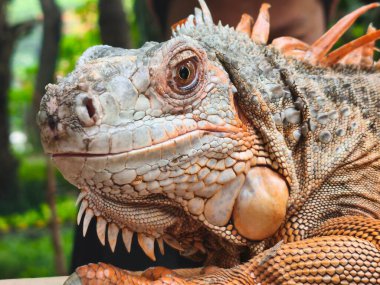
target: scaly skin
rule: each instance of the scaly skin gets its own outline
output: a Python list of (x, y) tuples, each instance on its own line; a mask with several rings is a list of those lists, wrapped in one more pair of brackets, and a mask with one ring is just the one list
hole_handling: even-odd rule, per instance
[(286, 57), (271, 47), (255, 43), (244, 34), (227, 27), (213, 24), (204, 3), (200, 1), (204, 11), (197, 10), (184, 25), (179, 27), (170, 41), (161, 44), (148, 43), (138, 50), (125, 50), (102, 46), (90, 48), (80, 59), (74, 71), (56, 85), (48, 85), (38, 117), (44, 147), (66, 179), (81, 189), (78, 222), (83, 218), (84, 235), (91, 219), (96, 217), (98, 238), (104, 244), (107, 233), (110, 246), (113, 250), (120, 230), (127, 250), (135, 231), (140, 245), (150, 258), (154, 259), (154, 243), (156, 239), (162, 251), (164, 241), (191, 258), (203, 259), (207, 268), (201, 269), (172, 271), (160, 268), (149, 270), (141, 274), (119, 269), (107, 264), (91, 265), (78, 268), (67, 284), (274, 284), (380, 284), (380, 220), (380, 118), (380, 75), (375, 69), (360, 70), (347, 67), (320, 68)]

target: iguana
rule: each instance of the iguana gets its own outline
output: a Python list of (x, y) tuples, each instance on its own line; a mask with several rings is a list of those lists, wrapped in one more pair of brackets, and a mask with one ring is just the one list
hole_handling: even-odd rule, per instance
[(255, 23), (250, 16), (244, 14), (237, 28), (214, 24), (204, 0), (199, 0), (202, 9), (195, 8), (195, 13), (173, 27), (173, 38), (164, 43), (148, 42), (139, 49), (131, 50), (101, 46), (89, 48), (79, 60), (74, 71), (54, 85), (48, 85), (38, 116), (44, 148), (66, 179), (80, 189), (78, 223), (83, 217), (83, 234), (94, 217), (97, 221), (97, 233), (102, 244), (108, 243), (113, 251), (120, 233), (126, 247), (130, 250), (133, 233), (137, 233), (138, 242), (146, 254), (153, 260), (155, 240), (163, 254), (164, 241), (189, 257), (204, 260), (205, 268), (182, 270), (171, 270), (158, 267), (137, 274), (102, 263), (79, 267), (65, 284), (364, 284), (380, 284), (380, 77), (377, 64), (373, 62), (374, 41), (379, 37), (379, 32), (370, 27), (366, 35), (330, 53), (335, 42), (362, 13), (380, 5), (375, 3), (360, 8), (341, 20), (312, 45), (287, 37), (280, 38), (267, 45), (269, 29), (269, 4), (264, 4)]

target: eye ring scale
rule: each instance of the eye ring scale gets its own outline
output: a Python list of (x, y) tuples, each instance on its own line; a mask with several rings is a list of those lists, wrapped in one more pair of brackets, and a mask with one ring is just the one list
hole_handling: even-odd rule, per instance
[(203, 75), (203, 68), (202, 64), (203, 62), (201, 57), (198, 53), (191, 49), (185, 49), (178, 52), (170, 59), (168, 63), (167, 78), (167, 83), (173, 92), (176, 99), (180, 99), (189, 98), (195, 95), (199, 89)]

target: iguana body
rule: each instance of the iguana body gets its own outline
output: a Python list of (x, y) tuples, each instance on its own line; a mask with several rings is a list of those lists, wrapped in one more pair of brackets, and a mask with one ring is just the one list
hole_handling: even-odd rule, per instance
[[(83, 216), (84, 234), (91, 219), (96, 215), (98, 237), (104, 245), (107, 231), (109, 245), (114, 249), (119, 231), (128, 250), (134, 231), (146, 255), (154, 259), (154, 243), (156, 238), (162, 252), (164, 240), (188, 256), (204, 260), (205, 264), (224, 268), (209, 267), (204, 270), (172, 271), (158, 269), (145, 272), (142, 276), (104, 264), (80, 267), (68, 282), (90, 284), (196, 284), (372, 284), (380, 284), (380, 119), (380, 75), (374, 68), (334, 67), (319, 67), (285, 56), (272, 47), (264, 45), (231, 28), (213, 24), (206, 5), (201, 1), (203, 12), (199, 10), (177, 29), (173, 39), (165, 43), (148, 43), (138, 50), (125, 50), (102, 46), (91, 48), (82, 56), (73, 72), (56, 85), (49, 85), (38, 116), (44, 146), (66, 179), (81, 189), (79, 219)], [(253, 33), (266, 24), (260, 16), (252, 32), (259, 41), (267, 35)]]

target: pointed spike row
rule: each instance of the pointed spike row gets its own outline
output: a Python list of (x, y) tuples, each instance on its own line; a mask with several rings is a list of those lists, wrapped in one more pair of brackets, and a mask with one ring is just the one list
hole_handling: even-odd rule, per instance
[(336, 63), (342, 58), (354, 50), (380, 38), (380, 30), (377, 30), (377, 31), (370, 34), (367, 34), (363, 36), (344, 45), (330, 53), (323, 61), (322, 63), (326, 65), (332, 65)]
[(138, 242), (140, 246), (143, 250), (144, 252), (151, 260), (156, 261), (155, 255), (154, 252), (154, 238), (143, 234), (142, 233), (138, 233)]
[(123, 228), (122, 231), (122, 237), (124, 244), (126, 248), (129, 253), (131, 252), (131, 247), (133, 236), (133, 232), (127, 229), (128, 228)]
[[(377, 41), (373, 41), (368, 44), (364, 46), (363, 47), (362, 49), (361, 66), (368, 67), (369, 67), (373, 66), (374, 60), (375, 42)], [(370, 24), (367, 29), (367, 34), (370, 34), (376, 32), (376, 28), (371, 24)]]
[(161, 255), (165, 255), (165, 253), (164, 242), (162, 238), (158, 238), (157, 241)]
[(349, 53), (337, 62), (343, 65), (355, 65), (360, 66), (361, 64), (361, 62), (363, 50), (364, 47), (360, 47), (356, 49)]
[(99, 240), (104, 247), (105, 244), (106, 228), (107, 224), (106, 220), (102, 217), (100, 216), (98, 217), (97, 218), (97, 223), (96, 230)]
[(213, 25), (213, 21), (211, 13), (207, 5), (204, 0), (199, 0), (199, 3), (201, 7), (203, 15), (203, 17), (205, 24), (209, 25)]
[(323, 35), (315, 42), (311, 46), (311, 47), (305, 56), (305, 60), (312, 64), (316, 64), (320, 62), (326, 54), (330, 51), (333, 46), (348, 28), (354, 23), (356, 19), (367, 11), (374, 8), (379, 7), (380, 3), (373, 3), (362, 7), (354, 11), (343, 18), (339, 21)]
[(190, 14), (192, 15), (189, 15), (186, 22), (185, 23), (185, 24), (187, 28), (194, 27), (195, 23), (196, 25), (194, 15)]
[(274, 39), (271, 44), (271, 45), (277, 49), (283, 54), (286, 56), (288, 56), (301, 60), (303, 60), (306, 52), (310, 46), (308, 44), (301, 41), (295, 38), (291, 37), (281, 37)]
[(252, 33), (252, 28), (254, 23), (254, 19), (249, 15), (245, 13), (243, 15), (242, 13), (241, 19), (236, 28), (236, 31), (244, 33), (248, 35), (248, 37), (250, 37)]
[(85, 218), (84, 216), (82, 231), (83, 229), (83, 237), (85, 237), (88, 229), (88, 227), (91, 221), (94, 216), (94, 213), (92, 209), (88, 208), (87, 210), (86, 208), (85, 214)]
[(171, 25), (171, 30), (174, 31), (178, 30), (178, 28), (179, 28), (184, 24), (185, 24), (188, 19), (189, 18), (186, 18), (182, 19)]
[(197, 7), (194, 9), (195, 21), (197, 25), (199, 25), (204, 24), (203, 15), (202, 11)]
[(284, 36), (285, 37), (280, 37), (273, 40), (271, 44), (273, 46), (281, 52), (286, 55), (288, 52), (292, 52), (294, 50), (306, 51), (308, 50), (310, 46), (306, 43), (302, 41), (292, 37)]
[[(373, 60), (374, 52), (376, 48), (375, 45), (375, 41), (373, 41), (356, 49), (349, 53), (341, 59), (337, 63), (348, 65), (357, 65), (363, 67), (371, 67), (373, 64)], [(370, 33), (376, 32), (376, 28), (371, 24), (370, 24), (367, 29), (367, 34), (372, 34)]]
[(88, 207), (88, 203), (87, 200), (83, 200), (79, 209), (77, 216), (77, 224), (79, 225), (81, 221), (83, 214), (87, 208)]
[(78, 196), (76, 202), (76, 206), (80, 205), (79, 204), (87, 194), (87, 192), (83, 191), (81, 191)]
[(178, 250), (179, 251), (184, 251), (184, 249), (180, 244), (179, 242), (178, 242), (172, 237), (168, 235), (165, 235), (163, 238), (166, 243), (173, 248)]
[(261, 6), (259, 14), (255, 24), (254, 25), (252, 31), (251, 37), (255, 42), (263, 44), (266, 44), (268, 41), (270, 29), (270, 22), (269, 9), (271, 5), (267, 3), (263, 3)]
[(110, 223), (108, 226), (108, 240), (110, 247), (113, 253), (115, 251), (116, 243), (117, 243), (117, 239), (119, 231), (119, 230), (118, 226), (114, 223)]
[(180, 33), (180, 32), (182, 25), (178, 25), (176, 28), (176, 33)]
[(365, 36), (355, 40), (330, 53), (329, 52), (332, 47), (341, 36), (353, 23), (358, 17), (370, 9), (375, 8), (380, 6), (380, 3), (372, 3), (356, 10), (342, 19), (311, 46), (303, 42), (291, 37), (281, 37), (274, 40), (271, 45), (277, 49), (286, 56), (290, 56), (307, 62), (313, 65), (320, 65), (329, 66), (337, 63), (355, 65), (362, 67), (370, 67), (374, 65), (373, 60), (373, 54), (376, 49), (375, 45), (375, 41), (380, 38), (375, 28), (370, 25)]
[(202, 10), (196, 7), (194, 13), (194, 15), (189, 15), (188, 17), (178, 21), (171, 26), (171, 29), (173, 36), (176, 36), (177, 32), (178, 34), (182, 28), (188, 28), (192, 27), (196, 25), (209, 24), (213, 24), (211, 14), (206, 4), (203, 0), (199, 0)]

